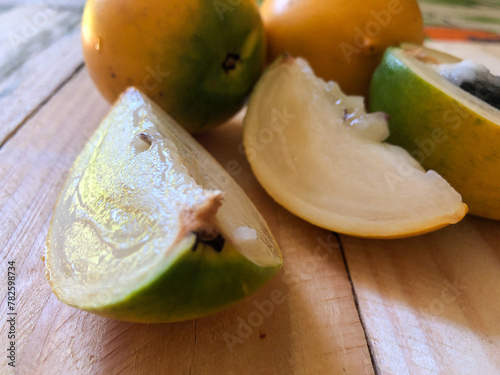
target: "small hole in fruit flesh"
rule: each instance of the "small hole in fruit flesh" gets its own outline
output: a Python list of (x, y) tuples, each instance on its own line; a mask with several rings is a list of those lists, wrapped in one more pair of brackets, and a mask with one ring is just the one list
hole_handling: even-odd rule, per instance
[(131, 145), (134, 149), (136, 154), (149, 150), (152, 144), (152, 140), (151, 140), (150, 136), (144, 133), (140, 133), (131, 143)]

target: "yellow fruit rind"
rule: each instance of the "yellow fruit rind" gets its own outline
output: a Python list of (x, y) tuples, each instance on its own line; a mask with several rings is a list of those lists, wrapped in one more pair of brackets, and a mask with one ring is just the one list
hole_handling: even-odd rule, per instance
[[(404, 147), (424, 168), (435, 170), (449, 182), (462, 196), (463, 200), (469, 207), (470, 213), (492, 219), (500, 220), (500, 125), (486, 119), (455, 99), (441, 92), (440, 88), (434, 86), (407, 67), (400, 57), (401, 50), (397, 48), (389, 48), (385, 54), (382, 63), (376, 70), (371, 84), (370, 99), (370, 111), (381, 111), (389, 114), (390, 135), (388, 142)], [(464, 91), (464, 98), (470, 95)]]

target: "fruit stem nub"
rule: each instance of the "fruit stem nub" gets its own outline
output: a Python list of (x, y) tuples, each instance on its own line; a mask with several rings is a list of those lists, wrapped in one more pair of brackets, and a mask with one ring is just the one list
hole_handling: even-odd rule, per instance
[(226, 57), (226, 58), (222, 64), (222, 67), (226, 73), (229, 73), (229, 71), (237, 69), (236, 68), (236, 64), (240, 59), (240, 58), (239, 54), (228, 53)]
[(195, 252), (200, 242), (209, 246), (213, 248), (215, 251), (220, 253), (222, 251), (225, 244), (225, 238), (220, 234), (216, 237), (210, 240), (203, 240), (200, 238), (200, 234), (196, 232), (192, 232), (195, 236), (196, 234), (196, 239), (191, 251)]
[(217, 190), (213, 191), (205, 191), (205, 198), (202, 202), (192, 206), (181, 208), (180, 215), (181, 227), (177, 239), (179, 240), (185, 237), (188, 233), (192, 233), (196, 235), (196, 240), (192, 248), (194, 252), (200, 242), (204, 243), (212, 247), (218, 252), (222, 251), (225, 241), (217, 224), (216, 215), (217, 211), (221, 207), (223, 198), (223, 193)]

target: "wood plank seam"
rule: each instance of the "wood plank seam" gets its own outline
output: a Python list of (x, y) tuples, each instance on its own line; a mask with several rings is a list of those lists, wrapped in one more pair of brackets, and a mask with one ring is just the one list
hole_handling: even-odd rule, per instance
[(10, 132), (9, 132), (5, 138), (0, 144), (0, 150), (8, 143), (11, 138), (15, 136), (20, 129), (43, 108), (46, 103), (62, 88), (74, 77), (81, 71), (85, 64), (82, 62), (66, 79), (46, 96), (15, 128)]
[(382, 375), (379, 368), (375, 356), (375, 352), (368, 334), (366, 323), (363, 318), (359, 304), (358, 298), (351, 276), (350, 271), (344, 250), (342, 242), (340, 237), (336, 232), (332, 232), (335, 236), (338, 242), (344, 265), (347, 275), (349, 283), (351, 287), (351, 291), (360, 323), (361, 323), (369, 353), (371, 362), (375, 375)]

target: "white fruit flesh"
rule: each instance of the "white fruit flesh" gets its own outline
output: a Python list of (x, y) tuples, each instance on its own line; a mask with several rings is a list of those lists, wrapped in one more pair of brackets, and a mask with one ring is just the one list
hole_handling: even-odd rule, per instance
[[(266, 224), (244, 192), (215, 160), (187, 133), (153, 103), (137, 90), (129, 89), (112, 110), (75, 163), (55, 209), (47, 242), (47, 266), (51, 283), (58, 296), (67, 303), (88, 308), (94, 308), (122, 300), (142, 286), (147, 285), (175, 261), (176, 254), (194, 243), (194, 231), (201, 236), (213, 237), (219, 233), (247, 258), (258, 266), (275, 267), (281, 265), (281, 254)], [(242, 233), (255, 233), (243, 239)]]
[(246, 152), (255, 175), (270, 195), (287, 209), (309, 222), (334, 231), (366, 237), (397, 237), (426, 232), (460, 220), (467, 210), (458, 193), (443, 179), (433, 171), (425, 172), (411, 156), (401, 148), (381, 142), (389, 135), (385, 116), (381, 114), (365, 114), (361, 98), (345, 96), (336, 84), (316, 78), (305, 60), (286, 57), (272, 66), (260, 80), (250, 99), (244, 127), (244, 142)]

